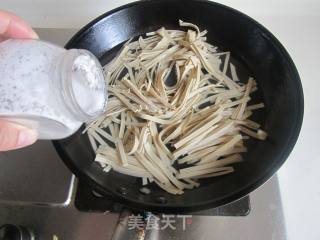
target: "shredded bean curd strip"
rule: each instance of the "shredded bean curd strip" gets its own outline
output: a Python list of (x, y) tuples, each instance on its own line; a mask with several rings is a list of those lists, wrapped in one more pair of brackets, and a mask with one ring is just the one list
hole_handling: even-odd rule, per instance
[(105, 172), (114, 171), (142, 179), (145, 192), (151, 192), (146, 186), (152, 182), (171, 194), (182, 194), (184, 190), (199, 187), (199, 179), (219, 176), (232, 173), (236, 167), (235, 163), (241, 162), (242, 158), (240, 154), (247, 151), (243, 141), (251, 137), (261, 140), (267, 139), (267, 133), (260, 128), (260, 124), (249, 119), (254, 111), (264, 107), (263, 103), (251, 103), (250, 94), (257, 90), (257, 84), (251, 76), (246, 84), (237, 73), (237, 69), (232, 60), (230, 52), (219, 52), (218, 48), (206, 42), (207, 30), (201, 31), (196, 25), (179, 20), (179, 23), (183, 30), (170, 30), (163, 28), (139, 37), (137, 41), (130, 40), (126, 42), (116, 58), (104, 68), (106, 80), (109, 86), (109, 98), (106, 112), (94, 121), (87, 125), (83, 133), (87, 133), (93, 149), (96, 153), (95, 161), (99, 163)]

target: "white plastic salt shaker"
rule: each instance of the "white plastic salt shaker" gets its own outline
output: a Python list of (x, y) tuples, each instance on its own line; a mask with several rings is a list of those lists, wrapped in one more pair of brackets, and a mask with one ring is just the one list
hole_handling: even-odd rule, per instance
[(89, 122), (102, 114), (105, 109), (107, 98), (107, 91), (102, 68), (100, 64), (93, 54), (86, 50), (73, 49), (68, 50), (47, 42), (38, 40), (16, 39), (10, 39), (0, 43), (0, 118), (4, 119), (36, 129), (40, 139), (60, 139), (69, 136), (78, 130), (83, 123)]

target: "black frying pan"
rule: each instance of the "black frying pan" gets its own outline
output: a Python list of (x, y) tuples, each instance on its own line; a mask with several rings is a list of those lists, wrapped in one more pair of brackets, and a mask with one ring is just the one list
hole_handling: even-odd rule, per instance
[(202, 29), (208, 29), (208, 41), (224, 50), (230, 50), (234, 61), (240, 70), (240, 74), (245, 77), (251, 74), (256, 78), (259, 88), (258, 92), (254, 97), (254, 101), (263, 100), (267, 108), (256, 113), (253, 117), (263, 124), (263, 128), (269, 133), (268, 141), (257, 141), (251, 140), (247, 142), (249, 150), (244, 156), (245, 162), (235, 165), (236, 171), (232, 174), (202, 181), (199, 188), (185, 191), (185, 194), (177, 196), (166, 193), (156, 186), (151, 186), (152, 190), (151, 194), (147, 195), (140, 193), (141, 181), (135, 178), (112, 172), (106, 174), (94, 160), (94, 155), (86, 135), (82, 135), (80, 130), (69, 138), (54, 142), (55, 146), (66, 165), (82, 180), (87, 182), (97, 191), (103, 194), (110, 194), (115, 200), (127, 205), (132, 208), (162, 212), (187, 212), (216, 207), (233, 201), (246, 195), (261, 185), (273, 175), (285, 161), (292, 149), (297, 139), (302, 122), (303, 114), (303, 93), (298, 73), (289, 55), (280, 43), (269, 31), (249, 17), (233, 9), (219, 4), (206, 1), (160, 0), (156, 1), (141, 1), (126, 5), (109, 12), (99, 17), (80, 30), (67, 44), (66, 48), (80, 48), (87, 49), (97, 56), (103, 64), (111, 60), (123, 42), (131, 38), (162, 27), (177, 29), (179, 19), (197, 24)]

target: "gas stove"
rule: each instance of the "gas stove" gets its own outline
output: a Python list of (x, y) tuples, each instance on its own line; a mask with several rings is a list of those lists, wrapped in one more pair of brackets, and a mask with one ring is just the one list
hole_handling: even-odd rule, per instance
[[(97, 212), (104, 213), (108, 212), (121, 214), (122, 212), (127, 211), (138, 214), (143, 215), (145, 213), (130, 209), (123, 205), (119, 203), (112, 201), (108, 195), (103, 196), (93, 190), (86, 184), (82, 182), (78, 182), (77, 189), (74, 202), (75, 206), (79, 211), (86, 212)], [(248, 195), (232, 203), (216, 208), (201, 211), (197, 212), (187, 213), (187, 215), (198, 216), (247, 216), (250, 212), (250, 200)]]
[[(277, 178), (276, 176), (250, 195), (230, 204), (217, 208), (194, 213), (189, 213), (185, 216), (157, 215), (156, 219), (160, 225), (172, 220), (170, 225), (147, 228), (145, 224), (142, 232), (140, 227), (134, 228), (133, 223), (137, 224), (137, 220), (149, 220), (153, 213), (137, 213), (118, 203), (110, 201), (107, 196), (100, 196), (84, 183), (78, 181), (66, 167), (59, 157), (50, 141), (39, 141), (30, 147), (14, 151), (0, 153), (0, 226), (4, 226), (0, 232), (0, 240), (3, 233), (10, 234), (10, 239), (20, 239), (16, 232), (24, 234), (23, 240), (30, 239), (55, 239), (82, 240), (93, 239), (97, 240), (118, 239), (212, 239), (212, 235), (217, 239), (257, 239), (261, 240), (268, 239), (286, 239), (281, 202)], [(41, 38), (62, 45), (77, 31), (73, 29), (36, 29)]]

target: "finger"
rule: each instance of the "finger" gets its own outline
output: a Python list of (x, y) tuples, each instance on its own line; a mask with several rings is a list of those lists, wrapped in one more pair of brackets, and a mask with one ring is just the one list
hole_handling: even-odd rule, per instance
[(0, 35), (5, 38), (33, 38), (37, 39), (39, 37), (38, 36), (28, 24), (17, 16), (11, 13), (3, 11), (0, 11)]
[(17, 124), (12, 123), (2, 120), (0, 120), (0, 151), (4, 151), (16, 149), (24, 147), (33, 144), (37, 139), (37, 133), (36, 131)]

